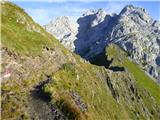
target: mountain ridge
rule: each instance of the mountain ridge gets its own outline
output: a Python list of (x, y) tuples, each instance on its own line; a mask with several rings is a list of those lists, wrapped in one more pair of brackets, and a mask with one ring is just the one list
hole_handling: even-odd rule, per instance
[[(97, 55), (101, 53), (107, 45), (111, 43), (115, 43), (122, 47), (125, 50), (131, 55), (130, 57), (136, 62), (146, 71), (153, 77), (159, 81), (159, 73), (160, 67), (157, 61), (159, 59), (160, 51), (160, 47), (159, 43), (160, 37), (160, 22), (156, 20), (153, 19), (145, 9), (131, 5), (128, 5), (123, 8), (121, 12), (117, 15), (116, 14), (112, 15), (107, 14), (104, 10), (101, 9), (97, 10), (89, 10), (80, 17), (75, 24), (78, 24), (77, 32), (76, 36), (69, 39), (67, 40), (73, 45), (74, 43), (74, 49), (67, 47), (66, 48), (70, 49), (84, 58), (88, 60)], [(45, 28), (45, 29), (52, 34), (54, 34), (49, 30), (50, 26), (48, 23), (48, 27), (49, 28)], [(62, 44), (65, 46), (63, 42)], [(64, 34), (66, 33), (61, 33)]]

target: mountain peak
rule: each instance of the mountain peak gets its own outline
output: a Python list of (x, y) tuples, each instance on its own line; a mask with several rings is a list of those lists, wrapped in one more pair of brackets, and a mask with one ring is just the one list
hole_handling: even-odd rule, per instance
[(149, 23), (152, 24), (153, 20), (151, 16), (149, 14), (145, 9), (140, 7), (136, 7), (132, 5), (126, 5), (122, 10), (119, 15), (121, 17), (125, 17), (129, 18), (133, 21), (139, 24), (145, 25)]
[(69, 17), (65, 16), (61, 16), (59, 17), (58, 17), (50, 21), (50, 24), (54, 24), (58, 22), (64, 23), (68, 23), (70, 21)]
[(53, 20), (48, 24), (43, 27), (49, 32), (49, 33), (54, 34), (56, 38), (60, 40), (64, 45), (65, 43), (65, 47), (71, 50), (72, 52), (74, 49), (74, 44), (73, 40), (77, 39), (76, 38), (77, 31), (78, 27), (78, 24), (72, 20), (70, 19), (68, 18), (70, 17), (64, 16), (60, 17), (58, 17), (54, 20)]
[(85, 11), (82, 16), (86, 16), (95, 14), (96, 12), (96, 10), (90, 9), (86, 11)]
[(105, 14), (106, 16), (106, 11), (104, 9), (100, 8), (98, 10), (94, 10), (92, 9), (85, 11), (83, 15), (81, 16), (87, 16), (96, 14), (99, 15), (104, 15)]
[(146, 10), (144, 8), (138, 7), (131, 5), (126, 5), (122, 10), (121, 14), (122, 13), (129, 12), (137, 11), (146, 13)]
[(100, 8), (97, 10), (97, 14), (104, 14), (105, 13), (106, 15), (106, 11), (104, 9)]
[(61, 17), (57, 17), (56, 20), (60, 20), (69, 21), (69, 17), (67, 16), (59, 16)]

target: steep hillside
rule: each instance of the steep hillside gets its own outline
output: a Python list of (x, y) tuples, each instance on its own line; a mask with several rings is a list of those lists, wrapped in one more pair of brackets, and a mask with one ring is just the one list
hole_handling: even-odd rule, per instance
[[(52, 36), (46, 32), (27, 15), (24, 10), (13, 4), (8, 2), (2, 2), (2, 25), (1, 23), (2, 31), (2, 46), (1, 51), (2, 55), (1, 72), (2, 88), (1, 92), (2, 96), (1, 100), (2, 104), (2, 119), (6, 120), (13, 119), (25, 120), (28, 119), (51, 120), (85, 120), (132, 119), (153, 119), (157, 120), (160, 119), (160, 96), (157, 91), (160, 91), (160, 86), (155, 83), (142, 72), (139, 67), (135, 67), (131, 61), (126, 57), (126, 53), (121, 50), (120, 48), (113, 45), (107, 48), (107, 52), (108, 60), (112, 59), (112, 63), (110, 65), (114, 67), (124, 67), (124, 71), (114, 71), (114, 69), (109, 69), (91, 64), (78, 56), (70, 52), (66, 49)], [(148, 81), (144, 81), (139, 75), (144, 76)], [(134, 69), (136, 69), (138, 73), (134, 74)], [(121, 58), (125, 59), (123, 64), (122, 62)], [(118, 50), (120, 54), (116, 55)]]

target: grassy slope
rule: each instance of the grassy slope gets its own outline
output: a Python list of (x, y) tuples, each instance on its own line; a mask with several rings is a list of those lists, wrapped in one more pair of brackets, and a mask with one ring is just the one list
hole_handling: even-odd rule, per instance
[[(129, 119), (129, 117), (126, 110), (119, 104), (117, 104), (117, 103), (110, 93), (108, 88), (105, 83), (105, 79), (107, 79), (107, 76), (103, 78), (103, 76), (104, 70), (99, 67), (93, 66), (88, 64), (80, 63), (79, 64), (81, 65), (68, 64), (64, 65), (68, 67), (63, 67), (60, 71), (56, 72), (53, 76), (54, 83), (51, 83), (45, 86), (45, 91), (50, 93), (53, 95), (53, 99), (61, 99), (63, 98), (66, 102), (69, 99), (65, 96), (62, 97), (62, 93), (66, 94), (65, 95), (69, 93), (69, 91), (73, 91), (79, 93), (79, 94), (88, 106), (88, 110), (86, 114), (86, 115), (79, 114), (80, 117), (76, 119), (81, 119), (85, 120), (86, 119), (90, 120), (94, 120), (121, 119)], [(101, 77), (101, 78), (97, 76), (98, 73)], [(78, 109), (77, 113), (80, 113)], [(121, 113), (122, 114), (117, 114), (117, 113)]]
[(143, 87), (150, 92), (150, 94), (156, 98), (160, 105), (160, 95), (158, 91), (160, 91), (160, 86), (156, 83), (149, 77), (147, 76), (143, 70), (141, 70), (141, 68), (136, 64), (132, 62), (126, 57), (127, 55), (124, 51), (117, 46), (115, 45), (110, 45), (112, 46), (108, 48), (108, 52), (107, 52), (109, 59), (111, 58), (115, 58), (115, 60), (114, 60), (112, 65), (115, 66), (122, 66), (126, 67), (129, 72), (132, 73), (132, 74), (136, 80), (136, 81), (140, 87)]
[(148, 74), (147, 76), (143, 70), (141, 70), (141, 69), (138, 65), (134, 63), (127, 59), (124, 64), (124, 65), (134, 76), (139, 86), (143, 87), (149, 91), (150, 91), (151, 95), (155, 96), (155, 97), (159, 103), (160, 105), (160, 95), (158, 91), (160, 91), (160, 86), (156, 83), (149, 77), (148, 78)]
[(50, 35), (37, 24), (32, 20), (32, 18), (27, 15), (24, 11), (24, 10), (15, 5), (11, 3), (7, 4), (2, 4), (2, 22), (1, 26), (2, 30), (2, 47), (6, 47), (11, 51), (17, 52), (18, 53), (22, 55), (22, 54), (29, 55), (34, 55), (32, 56), (40, 55), (42, 51), (42, 48), (46, 46), (51, 47), (53, 48), (57, 46), (62, 47), (59, 43), (54, 37)]

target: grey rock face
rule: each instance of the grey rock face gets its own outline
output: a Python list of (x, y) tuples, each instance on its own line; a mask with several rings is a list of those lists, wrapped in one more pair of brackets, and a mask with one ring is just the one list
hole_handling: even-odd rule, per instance
[(107, 14), (104, 10), (100, 9), (96, 11), (95, 10), (93, 15), (93, 13), (88, 15), (89, 14), (85, 14), (81, 17), (77, 21), (79, 25), (77, 37), (78, 39), (74, 41), (75, 45), (75, 51), (78, 55), (79, 54), (85, 58), (88, 59), (92, 56), (93, 56), (101, 52), (106, 45), (104, 39), (106, 35), (106, 28), (108, 25), (109, 21), (111, 18), (111, 16)]
[(80, 95), (77, 93), (73, 91), (70, 92), (72, 98), (73, 98), (74, 101), (76, 105), (80, 108), (82, 112), (86, 112), (88, 109), (87, 104), (83, 102), (83, 101)]
[(115, 42), (123, 48), (130, 54), (132, 59), (136, 61), (140, 66), (144, 68), (144, 70), (148, 71), (154, 78), (158, 79), (159, 73), (159, 64), (160, 46), (159, 42), (160, 36), (160, 23), (159, 25), (158, 21), (154, 21), (150, 16), (144, 9), (136, 7), (129, 5), (130, 6), (126, 6), (121, 12), (116, 20), (113, 24), (112, 30), (111, 30), (107, 33), (110, 34), (110, 41), (114, 41)]
[(67, 17), (58, 17), (58, 18), (54, 20), (56, 21), (52, 21), (48, 24), (43, 27), (50, 33), (54, 35), (55, 35), (56, 38), (67, 48), (72, 51), (74, 51), (75, 47), (74, 44), (74, 40), (77, 39), (76, 37), (78, 25), (77, 23), (72, 21)]
[(46, 30), (55, 35), (61, 42), (64, 46), (85, 58), (86, 59), (90, 59), (103, 51), (106, 46), (111, 43), (116, 43), (129, 53), (131, 58), (136, 62), (146, 71), (155, 78), (160, 81), (160, 22), (152, 19), (152, 17), (148, 14), (146, 10), (142, 8), (131, 6), (133, 5), (127, 5), (120, 13), (119, 15), (114, 14), (112, 15), (107, 14), (103, 9), (95, 10), (90, 10), (86, 12), (75, 22), (71, 23), (68, 19), (64, 18), (58, 19), (54, 22), (53, 21), (49, 24), (45, 26)]

